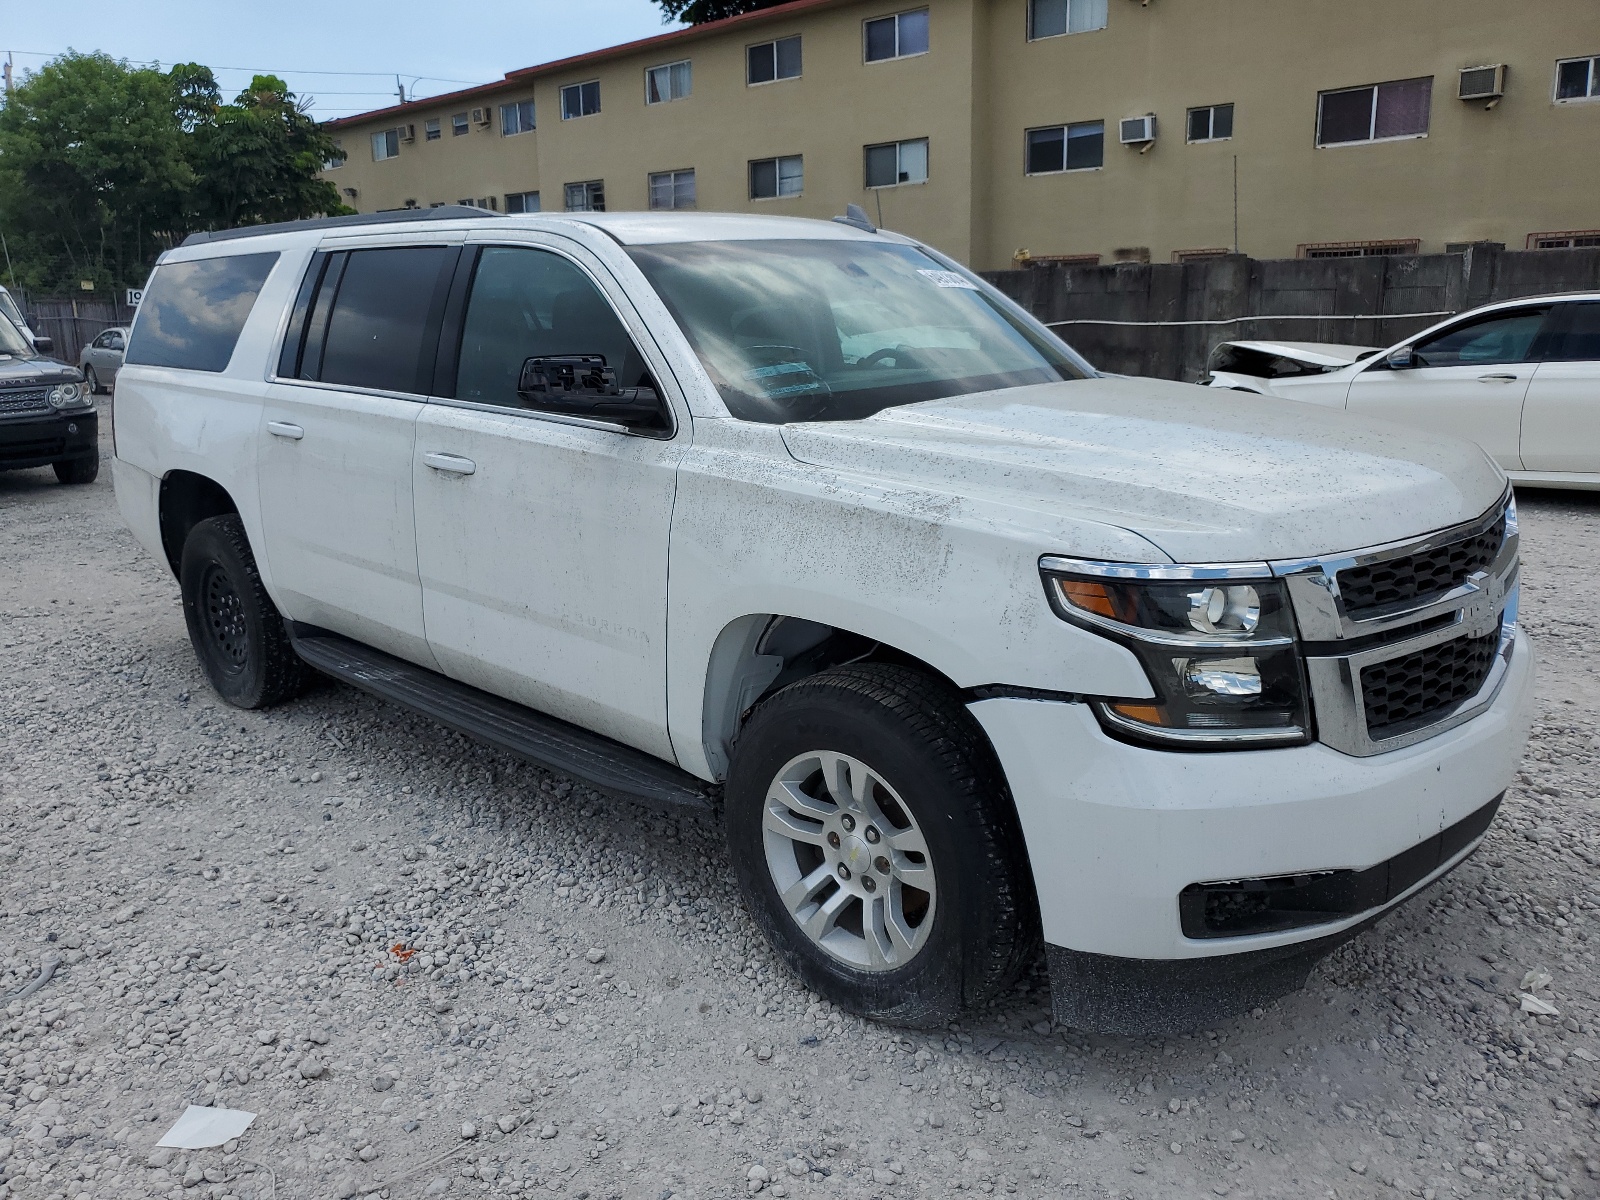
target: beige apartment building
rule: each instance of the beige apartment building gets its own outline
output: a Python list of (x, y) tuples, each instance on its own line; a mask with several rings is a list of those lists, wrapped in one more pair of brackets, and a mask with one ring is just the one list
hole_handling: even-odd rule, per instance
[(463, 202), (503, 211), (682, 208), (830, 217), (855, 202), (883, 225), (918, 237), (980, 270), (1049, 259), (1163, 261), (1238, 251), (1263, 258), (1441, 251), (1480, 240), (1520, 248), (1600, 244), (1600, 3), (1595, 0), (1045, 0), (796, 0), (761, 11), (510, 73), (500, 82), (331, 122), (343, 156), (325, 174), (360, 212)]

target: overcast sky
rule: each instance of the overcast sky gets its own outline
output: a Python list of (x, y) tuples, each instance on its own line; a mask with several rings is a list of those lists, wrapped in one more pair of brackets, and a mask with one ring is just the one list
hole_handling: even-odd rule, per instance
[(229, 100), (258, 72), (283, 76), (295, 92), (316, 97), (314, 112), (324, 119), (384, 106), (396, 100), (396, 73), (407, 86), (407, 95), (421, 97), (500, 79), (507, 71), (666, 31), (659, 8), (649, 0), (471, 0), (449, 4), (411, 0), (272, 0), (248, 4), (214, 0), (37, 0), (7, 4), (0, 34), (19, 74), (68, 49), (167, 65), (193, 60), (213, 67)]

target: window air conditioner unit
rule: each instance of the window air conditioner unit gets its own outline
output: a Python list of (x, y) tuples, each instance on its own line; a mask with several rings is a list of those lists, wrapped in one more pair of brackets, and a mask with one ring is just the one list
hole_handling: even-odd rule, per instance
[(401, 141), (406, 142), (414, 142), (415, 138), (415, 128), (414, 124), (409, 124), (398, 127), (397, 132)]
[(480, 107), (471, 110), (471, 121), (475, 124), (481, 126), (487, 125), (491, 123), (491, 110), (487, 107)]
[(1120, 142), (1125, 145), (1143, 145), (1156, 141), (1157, 121), (1155, 114), (1148, 114), (1143, 116), (1126, 118), (1120, 121)]
[(1489, 100), (1500, 98), (1504, 92), (1506, 67), (1503, 63), (1459, 69), (1458, 98), (1464, 101)]

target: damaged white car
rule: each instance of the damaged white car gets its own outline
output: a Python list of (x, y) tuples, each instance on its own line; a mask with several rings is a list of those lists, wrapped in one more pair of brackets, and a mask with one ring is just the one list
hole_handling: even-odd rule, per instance
[(1387, 349), (1317, 343), (1240, 341), (1221, 343), (1209, 357), (1206, 384), (1344, 408), (1354, 413), (1472, 439), (1485, 448), (1514, 482), (1550, 487), (1600, 490), (1600, 293), (1573, 293), (1492, 304), (1447, 319)]
[(1204, 1025), (1297, 987), (1317, 958), (1457, 866), (1481, 841), (1514, 774), (1530, 721), (1534, 653), (1519, 626), (1517, 514), (1504, 474), (1472, 443), (1439, 434), (1375, 428), (1337, 413), (1162, 381), (1105, 378), (1001, 293), (929, 247), (868, 225), (715, 214), (494, 215), (446, 208), (199, 235), (162, 256), (146, 291), (119, 376), (114, 465), (120, 509), (142, 543), (176, 575), (196, 656), (223, 699), (249, 709), (292, 700), (314, 668), (621, 797), (701, 808), (725, 823), (728, 864), (754, 920), (806, 985), (849, 1010), (903, 1025), (938, 1026), (997, 995), (1045, 946), (1059, 1019), (1082, 1029), (1141, 1030)]

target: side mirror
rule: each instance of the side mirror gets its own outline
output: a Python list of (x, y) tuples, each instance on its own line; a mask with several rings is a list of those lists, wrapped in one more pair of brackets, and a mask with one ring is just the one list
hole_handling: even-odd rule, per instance
[(1404, 370), (1413, 368), (1417, 365), (1416, 360), (1412, 347), (1408, 345), (1393, 350), (1386, 356), (1385, 361), (1388, 368), (1394, 370)]
[(532, 356), (524, 361), (519, 377), (518, 394), (526, 403), (546, 410), (621, 424), (659, 430), (667, 429), (664, 409), (659, 395), (653, 387), (622, 388), (617, 385), (615, 372), (601, 355)]
[(54, 350), (54, 343), (53, 338), (47, 335), (36, 335), (33, 340), (34, 348), (38, 353), (48, 355), (53, 354)]

